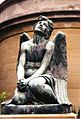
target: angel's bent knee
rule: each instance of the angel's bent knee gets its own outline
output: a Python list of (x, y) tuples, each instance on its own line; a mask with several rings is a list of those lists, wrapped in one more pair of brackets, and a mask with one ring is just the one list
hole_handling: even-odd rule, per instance
[(41, 87), (45, 82), (45, 80), (43, 78), (39, 77), (39, 78), (34, 79), (29, 82), (29, 85), (28, 85), (31, 90), (36, 91), (34, 90), (39, 90)]

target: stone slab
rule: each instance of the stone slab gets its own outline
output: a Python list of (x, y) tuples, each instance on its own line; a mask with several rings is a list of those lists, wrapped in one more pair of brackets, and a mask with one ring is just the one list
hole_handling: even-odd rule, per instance
[(38, 114), (27, 114), (23, 115), (25, 114), (19, 115), (0, 115), (0, 119), (78, 119), (76, 118), (77, 116), (77, 115), (73, 113), (68, 113), (70, 114), (40, 114), (42, 115)]
[(72, 107), (64, 104), (65, 105), (61, 104), (63, 105), (58, 104), (54, 105), (56, 104), (52, 104), (38, 105), (16, 105), (11, 104), (7, 105), (2, 105), (1, 108), (1, 114), (60, 114), (71, 113), (72, 111)]

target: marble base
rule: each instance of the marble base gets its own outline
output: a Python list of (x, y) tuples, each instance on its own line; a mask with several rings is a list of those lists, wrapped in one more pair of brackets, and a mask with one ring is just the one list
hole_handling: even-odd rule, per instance
[(52, 104), (38, 105), (16, 105), (11, 104), (7, 105), (2, 105), (1, 108), (1, 114), (61, 114), (70, 113), (71, 111), (71, 106), (64, 104), (60, 105), (58, 104), (54, 105), (56, 104)]

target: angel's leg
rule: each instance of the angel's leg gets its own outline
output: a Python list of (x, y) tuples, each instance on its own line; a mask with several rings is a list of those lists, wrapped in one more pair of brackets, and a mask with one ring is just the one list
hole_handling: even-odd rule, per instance
[(50, 87), (47, 83), (46, 85), (46, 81), (43, 77), (39, 77), (34, 79), (29, 82), (29, 88), (30, 90), (33, 94), (39, 101), (40, 102), (42, 102), (46, 104), (54, 104), (58, 103), (56, 99), (53, 91), (51, 87), (51, 85)]

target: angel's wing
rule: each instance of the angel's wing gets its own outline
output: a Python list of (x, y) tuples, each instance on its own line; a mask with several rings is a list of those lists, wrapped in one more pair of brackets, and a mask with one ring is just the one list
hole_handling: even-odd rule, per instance
[(56, 35), (53, 42), (54, 42), (55, 46), (53, 54), (51, 61), (51, 68), (52, 74), (53, 74), (55, 78), (59, 78), (67, 80), (67, 58), (66, 43), (66, 37), (65, 33), (59, 31)]
[(16, 69), (16, 71), (19, 63), (19, 59), (21, 54), (21, 44), (24, 42), (31, 40), (30, 36), (25, 32), (21, 34), (20, 37), (19, 49), (18, 53), (17, 64)]

